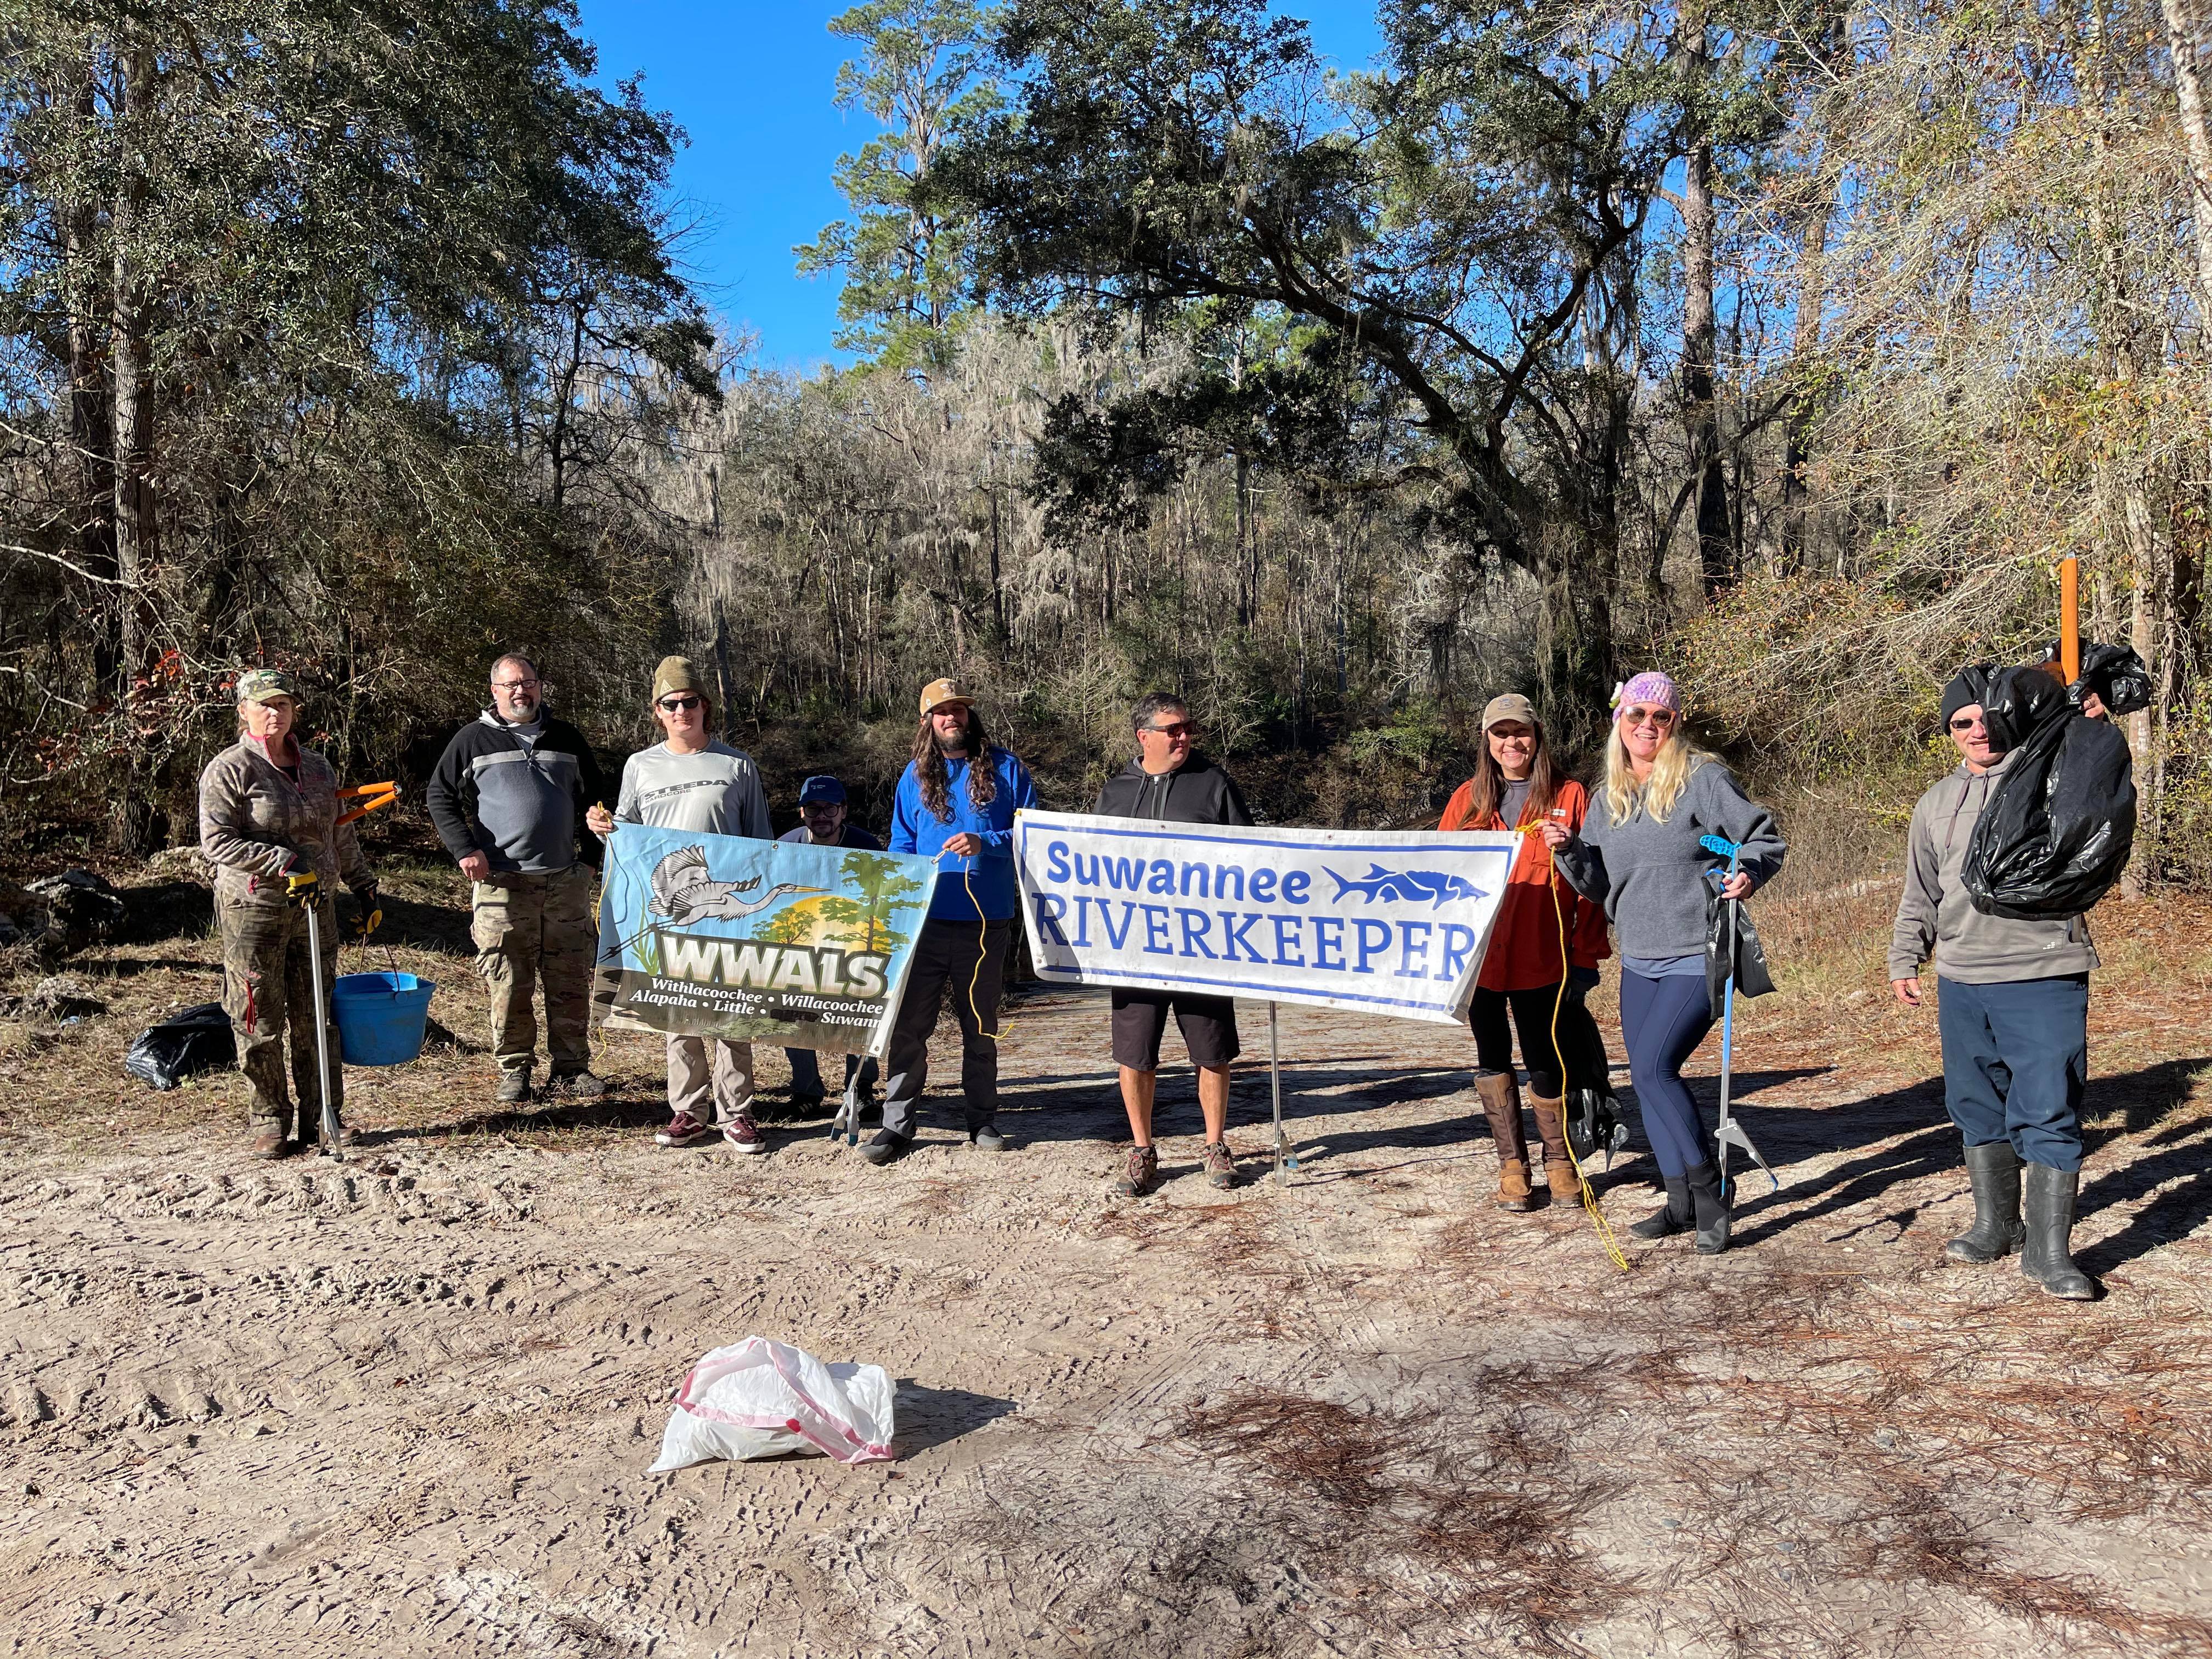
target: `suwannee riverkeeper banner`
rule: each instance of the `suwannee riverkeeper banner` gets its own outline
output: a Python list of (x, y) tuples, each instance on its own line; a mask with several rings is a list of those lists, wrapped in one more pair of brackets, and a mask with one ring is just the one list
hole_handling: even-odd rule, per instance
[(1032, 960), (1046, 981), (1181, 990), (1352, 1010), (1451, 1024), (1463, 1021), (1519, 837), (1511, 832), (1430, 833), (1217, 827), (1024, 811), (1015, 821), (1015, 848)]
[(884, 1054), (937, 870), (929, 859), (667, 830), (623, 822), (606, 841), (595, 1000), (605, 1024), (617, 1029), (771, 1042), (782, 1047)]

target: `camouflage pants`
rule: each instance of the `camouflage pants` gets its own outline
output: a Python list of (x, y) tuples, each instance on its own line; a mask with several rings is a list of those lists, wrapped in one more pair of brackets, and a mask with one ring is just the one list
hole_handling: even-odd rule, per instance
[(477, 950), (477, 965), (489, 988), (494, 1048), (501, 1072), (530, 1072), (533, 1062), (537, 1029), (532, 999), (534, 988), (543, 980), (548, 1054), (553, 1076), (564, 1076), (588, 1069), (588, 1016), (598, 934), (590, 869), (580, 865), (551, 874), (502, 874), (474, 886), (471, 935)]
[[(217, 902), (224, 969), (223, 1007), (231, 1018), (238, 1048), (238, 1067), (251, 1084), (250, 1127), (293, 1135), (293, 1112), (284, 1079), (283, 1040), (288, 1023), (292, 1027), (292, 1071), (298, 1108), (297, 1139), (311, 1140), (319, 1131), (321, 1103), (318, 1058), (313, 1036), (315, 1010), (310, 973), (308, 926), (306, 912), (287, 904), (222, 896)], [(319, 909), (325, 1022), (334, 1109), (343, 1104), (339, 1036), (329, 1018), (327, 1000), (335, 975), (338, 937), (335, 903), (325, 896)]]

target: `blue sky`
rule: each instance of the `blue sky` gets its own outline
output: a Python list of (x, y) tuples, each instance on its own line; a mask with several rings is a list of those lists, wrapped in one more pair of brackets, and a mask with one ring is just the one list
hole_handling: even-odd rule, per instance
[[(585, 33), (599, 46), (601, 76), (609, 83), (642, 70), (647, 102), (672, 114), (691, 139), (676, 163), (675, 190), (698, 227), (687, 251), (692, 273), (716, 313), (757, 335), (763, 364), (803, 369), (842, 358), (834, 349), (836, 279), (798, 277), (790, 250), (842, 215), (843, 204), (830, 180), (836, 158), (866, 141), (874, 129), (863, 113), (848, 118), (831, 102), (835, 76), (852, 44), (829, 33), (825, 24), (844, 7), (799, 0), (763, 4), (758, 0), (580, 0)], [(1364, 67), (1379, 46), (1371, 0), (1285, 0), (1276, 9), (1307, 20), (1322, 55), (1346, 68)]]

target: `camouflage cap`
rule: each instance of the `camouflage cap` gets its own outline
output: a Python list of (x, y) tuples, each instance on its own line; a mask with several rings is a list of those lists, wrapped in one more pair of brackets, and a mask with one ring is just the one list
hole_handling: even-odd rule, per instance
[(294, 678), (283, 670), (262, 668), (243, 671), (235, 684), (236, 702), (241, 705), (251, 702), (267, 702), (281, 697), (300, 702), (300, 695)]

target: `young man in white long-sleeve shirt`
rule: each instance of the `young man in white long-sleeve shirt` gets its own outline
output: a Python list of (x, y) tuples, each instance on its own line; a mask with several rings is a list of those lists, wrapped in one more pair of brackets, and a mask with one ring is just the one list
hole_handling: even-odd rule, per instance
[[(623, 822), (676, 830), (773, 840), (773, 832), (759, 770), (752, 758), (711, 735), (713, 708), (696, 667), (687, 657), (664, 658), (654, 675), (652, 705), (667, 740), (631, 757), (624, 766), (616, 809), (592, 806), (586, 821), (594, 832), (605, 837)], [(672, 1119), (654, 1138), (661, 1146), (688, 1147), (710, 1139), (717, 1111), (725, 1139), (737, 1152), (757, 1153), (766, 1150), (750, 1111), (756, 1086), (750, 1043), (672, 1033), (666, 1037), (667, 1088)]]

